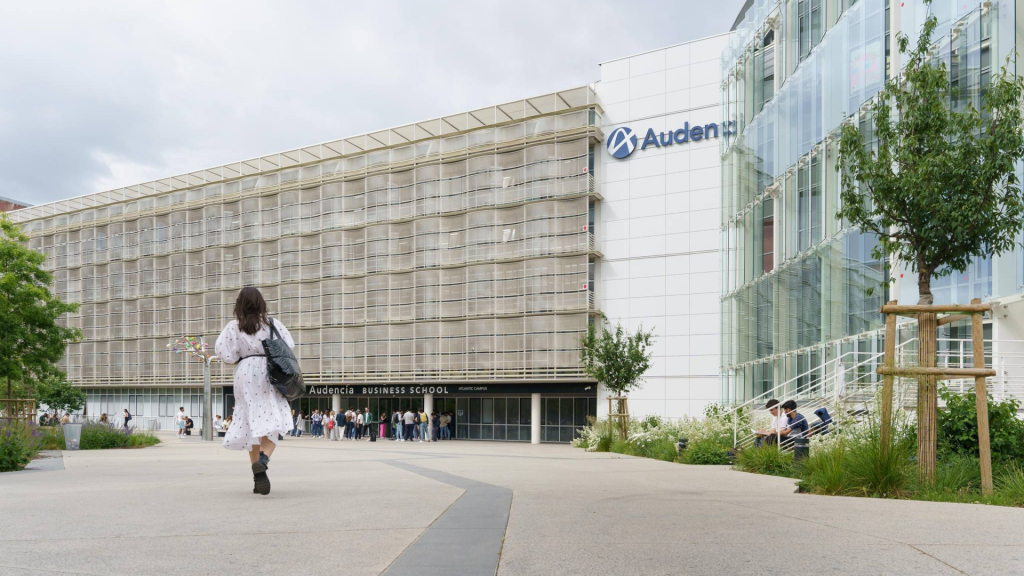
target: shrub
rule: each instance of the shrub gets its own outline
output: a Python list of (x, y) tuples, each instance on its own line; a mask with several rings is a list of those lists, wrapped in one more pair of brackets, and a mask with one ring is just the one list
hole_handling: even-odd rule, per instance
[(29, 431), (21, 423), (8, 421), (0, 420), (0, 472), (7, 472), (21, 470), (27, 465), (38, 451), (38, 442), (34, 427)]
[(866, 436), (850, 443), (843, 459), (845, 468), (852, 491), (861, 495), (896, 498), (905, 496), (909, 493), (915, 473), (912, 458), (916, 452), (916, 444), (911, 436), (894, 431), (894, 436), (887, 451), (882, 448), (879, 428), (873, 427)]
[(644, 449), (635, 449), (635, 455), (670, 462), (674, 461), (677, 457), (676, 443), (667, 438), (661, 438), (644, 446)]
[[(146, 447), (159, 443), (159, 439), (153, 434), (146, 432), (139, 432), (134, 428), (127, 429), (104, 423), (83, 423), (80, 446), (80, 450)], [(57, 449), (65, 449), (65, 441), (62, 426), (55, 426), (52, 435), (45, 443), (56, 445)]]
[[(979, 453), (978, 446), (976, 396), (974, 392), (959, 394), (943, 389), (940, 393), (945, 405), (938, 413), (938, 445), (940, 452), (967, 455), (977, 457)], [(990, 442), (994, 459), (1015, 460), (1024, 460), (1024, 421), (1016, 416), (1021, 404), (1014, 398), (998, 402), (989, 398), (988, 403)]]
[(774, 445), (766, 444), (760, 447), (749, 447), (742, 450), (737, 453), (736, 467), (746, 472), (787, 477), (794, 477), (795, 468), (793, 454), (781, 451)]
[(699, 465), (717, 465), (730, 464), (731, 462), (728, 449), (720, 444), (715, 439), (705, 438), (698, 441), (688, 446), (686, 450), (682, 453), (681, 461), (686, 464)]
[(995, 487), (997, 491), (1014, 505), (1019, 506), (1024, 506), (1024, 466), (1016, 463), (1012, 463), (1004, 468), (1002, 471), (994, 480)]
[(849, 493), (850, 487), (849, 479), (845, 470), (846, 460), (846, 446), (844, 442), (839, 442), (828, 446), (823, 446), (816, 450), (812, 449), (810, 457), (800, 465), (800, 471), (801, 481), (799, 486), (801, 491), (819, 494), (834, 495)]

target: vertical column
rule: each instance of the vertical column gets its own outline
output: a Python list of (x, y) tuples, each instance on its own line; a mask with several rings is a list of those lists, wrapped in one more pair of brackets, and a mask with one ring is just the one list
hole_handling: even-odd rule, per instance
[(341, 410), (341, 394), (332, 394), (332, 409), (335, 413), (339, 413)]
[(433, 393), (424, 393), (424, 412), (427, 416), (428, 420), (428, 437), (423, 441), (429, 441), (433, 436), (433, 429), (432, 431), (433, 423), (430, 416), (433, 411)]
[(539, 444), (541, 441), (541, 393), (531, 393), (531, 444)]

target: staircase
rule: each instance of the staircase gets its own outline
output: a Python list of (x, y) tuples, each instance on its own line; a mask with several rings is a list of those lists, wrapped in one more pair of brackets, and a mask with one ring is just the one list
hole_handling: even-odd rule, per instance
[[(850, 416), (858, 420), (872, 408), (883, 380), (875, 371), (883, 362), (883, 353), (850, 352), (809, 370), (727, 410), (725, 416), (732, 417), (734, 424), (734, 447), (743, 447), (753, 445), (756, 435), (739, 432), (737, 415), (743, 410), (748, 410), (753, 419), (771, 415), (763, 408), (768, 399), (775, 398), (782, 402), (792, 399), (797, 402), (799, 411), (812, 426), (817, 420), (813, 413), (820, 408), (825, 407), (833, 419)], [(1015, 398), (1024, 403), (1024, 341), (986, 341), (986, 367), (997, 369), (997, 375), (986, 380), (990, 397), (997, 400)], [(968, 339), (937, 339), (937, 365), (944, 367), (973, 367), (972, 341)], [(917, 388), (914, 379), (896, 378), (897, 403), (912, 412), (916, 410)], [(918, 364), (917, 339), (913, 338), (896, 345), (896, 364), (905, 366)], [(974, 390), (974, 379), (944, 380), (946, 387), (961, 394)], [(809, 381), (822, 373), (824, 377), (800, 389), (799, 383)]]

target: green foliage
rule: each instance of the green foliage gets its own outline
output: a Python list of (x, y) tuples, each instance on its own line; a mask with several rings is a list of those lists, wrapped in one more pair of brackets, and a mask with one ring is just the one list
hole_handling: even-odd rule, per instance
[(82, 389), (75, 387), (64, 378), (59, 375), (55, 375), (40, 382), (36, 387), (35, 396), (39, 403), (46, 406), (51, 410), (62, 412), (74, 412), (80, 410), (86, 403), (86, 394)]
[(786, 477), (795, 477), (794, 457), (792, 453), (780, 451), (776, 446), (766, 444), (760, 447), (750, 447), (740, 450), (737, 454), (736, 467), (741, 470), (753, 473)]
[(850, 443), (843, 461), (851, 492), (855, 495), (892, 498), (906, 497), (917, 472), (912, 464), (912, 458), (916, 451), (916, 445), (911, 436), (901, 436), (895, 435), (887, 449), (881, 443), (879, 428), (872, 428), (872, 433), (862, 440)]
[(615, 395), (622, 396), (638, 386), (643, 375), (650, 368), (652, 352), (650, 348), (652, 343), (652, 332), (646, 332), (640, 326), (635, 334), (627, 334), (620, 324), (616, 325), (614, 334), (604, 327), (599, 334), (595, 325), (591, 323), (586, 334), (581, 340), (580, 360), (586, 374), (601, 383)]
[(872, 253), (879, 260), (892, 256), (915, 267), (919, 275), (920, 304), (931, 304), (930, 278), (965, 270), (974, 257), (1001, 253), (1013, 249), (1024, 221), (1024, 197), (1013, 166), (1024, 156), (1024, 120), (1021, 109), (1024, 80), (1005, 68), (993, 74), (978, 103), (973, 92), (960, 93), (952, 87), (946, 64), (929, 53), (937, 18), (928, 17), (916, 46), (908, 51), (909, 39), (904, 33), (897, 36), (900, 53), (905, 55), (903, 74), (894, 76), (872, 102), (869, 112), (875, 139), (868, 143), (854, 121), (843, 125), (840, 136), (839, 161), (842, 166), (842, 207), (836, 216), (878, 236), (879, 243)]
[(851, 485), (845, 469), (846, 459), (846, 447), (843, 442), (827, 445), (817, 450), (812, 449), (810, 457), (801, 464), (800, 474), (801, 478), (800, 487), (801, 491), (830, 495), (846, 494), (850, 491)]
[[(946, 406), (938, 411), (938, 447), (940, 452), (978, 457), (979, 453), (977, 423), (976, 393), (972, 392), (964, 394), (957, 394), (942, 388), (940, 394)], [(989, 397), (988, 402), (988, 410), (990, 443), (994, 460), (1004, 459), (1024, 461), (1024, 422), (1016, 416), (1020, 406), (1018, 401), (1013, 398), (998, 402)]]
[(723, 465), (731, 463), (728, 448), (724, 446), (714, 439), (706, 438), (687, 446), (687, 449), (681, 454), (681, 461), (686, 464), (697, 465)]
[[(83, 423), (81, 439), (79, 450), (123, 448), (134, 448), (152, 446), (159, 443), (159, 439), (150, 432), (139, 432), (132, 428), (127, 429), (106, 423)], [(65, 445), (64, 435), (62, 426), (54, 426), (52, 430), (52, 440), (45, 440), (45, 444), (56, 446), (60, 449), (64, 449)]]
[(7, 420), (0, 420), (0, 472), (7, 472), (21, 470), (29, 463), (38, 450), (38, 442), (34, 435), (20, 423)]
[(49, 288), (53, 281), (52, 275), (42, 269), (46, 256), (23, 245), (29, 239), (4, 215), (0, 215), (0, 274), (0, 334), (0, 382), (9, 384), (13, 381), (32, 383), (65, 377), (56, 365), (64, 355), (67, 343), (81, 338), (79, 329), (59, 326), (57, 321), (60, 316), (78, 310), (78, 305), (65, 303), (50, 293)]
[(995, 487), (1000, 494), (1017, 506), (1024, 506), (1024, 465), (1017, 463), (1013, 463), (1006, 466), (994, 479)]

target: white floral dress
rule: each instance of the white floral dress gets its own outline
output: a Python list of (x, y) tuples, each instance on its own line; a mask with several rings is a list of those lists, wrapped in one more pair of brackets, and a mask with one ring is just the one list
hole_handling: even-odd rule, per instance
[[(264, 353), (262, 341), (270, 337), (270, 329), (265, 325), (254, 335), (247, 334), (239, 329), (237, 321), (233, 319), (216, 340), (215, 351), (220, 360), (229, 364), (235, 364), (233, 381), (235, 401), (232, 424), (225, 435), (223, 447), (233, 450), (250, 450), (252, 445), (259, 445), (261, 437), (266, 437), (275, 443), (279, 434), (283, 435), (292, 429), (291, 409), (286, 399), (278, 393), (269, 381), (266, 358), (262, 356), (244, 358), (251, 355)], [(279, 335), (290, 348), (294, 348), (294, 342), (289, 332), (280, 321), (272, 319)]]

